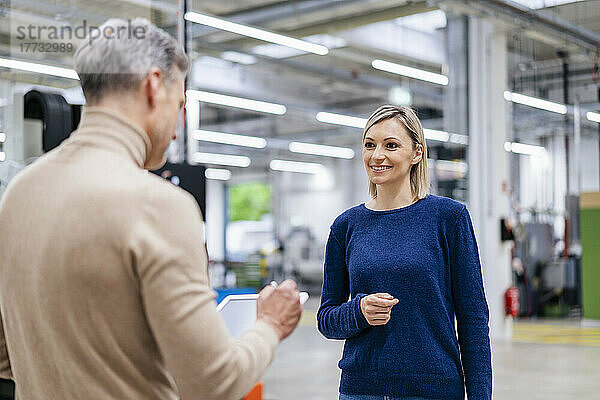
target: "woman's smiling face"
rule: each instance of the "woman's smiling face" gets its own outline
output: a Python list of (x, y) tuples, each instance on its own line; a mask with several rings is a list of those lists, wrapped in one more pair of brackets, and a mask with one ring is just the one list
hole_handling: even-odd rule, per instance
[(368, 130), (363, 141), (363, 151), (362, 149), (363, 160), (370, 182), (376, 185), (390, 184), (401, 184), (405, 179), (409, 179), (411, 167), (420, 161), (422, 152), (419, 145), (416, 148), (405, 126), (400, 121), (395, 118), (389, 118), (374, 125)]

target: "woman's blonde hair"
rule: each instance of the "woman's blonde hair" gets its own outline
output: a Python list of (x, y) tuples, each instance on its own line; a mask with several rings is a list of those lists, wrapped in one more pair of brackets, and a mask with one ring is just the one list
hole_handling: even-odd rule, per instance
[[(412, 195), (420, 199), (424, 198), (430, 193), (428, 169), (427, 164), (427, 147), (422, 126), (416, 114), (411, 108), (403, 106), (383, 105), (378, 108), (369, 118), (364, 129), (363, 136), (363, 143), (367, 133), (372, 126), (383, 121), (391, 118), (395, 118), (404, 125), (413, 143), (413, 148), (416, 149), (418, 145), (422, 145), (422, 157), (420, 161), (412, 166), (410, 172), (410, 183)], [(369, 193), (374, 199), (377, 195), (376, 185), (369, 181)]]

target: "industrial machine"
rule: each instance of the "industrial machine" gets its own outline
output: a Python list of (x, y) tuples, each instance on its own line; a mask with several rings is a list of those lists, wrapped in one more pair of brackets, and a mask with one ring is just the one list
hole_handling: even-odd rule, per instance
[(570, 209), (569, 205), (578, 203), (567, 199), (567, 207), (564, 240), (556, 239), (552, 221), (560, 216), (551, 215), (544, 219), (534, 215), (533, 221), (522, 223), (514, 229), (515, 246), (513, 256), (514, 279), (519, 292), (519, 317), (549, 317), (580, 316), (581, 308), (581, 285), (579, 237), (577, 221), (578, 209)]
[(79, 123), (81, 112), (81, 105), (69, 105), (60, 93), (34, 89), (24, 93), (14, 93), (12, 105), (5, 108), (5, 128), (6, 136), (3, 148), (7, 161), (0, 162), (0, 197), (9, 181), (22, 169), (40, 156), (56, 147), (69, 136)]
[(324, 250), (324, 245), (318, 242), (308, 226), (298, 226), (291, 229), (284, 241), (283, 262), (284, 270), (286, 277), (292, 277), (299, 282), (305, 285), (311, 286), (315, 286), (314, 290), (320, 290), (323, 276)]

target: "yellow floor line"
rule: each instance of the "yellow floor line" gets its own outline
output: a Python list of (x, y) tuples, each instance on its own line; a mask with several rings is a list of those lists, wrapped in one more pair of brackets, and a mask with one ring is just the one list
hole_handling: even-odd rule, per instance
[(299, 324), (301, 326), (316, 326), (316, 311), (312, 310), (303, 310), (301, 318)]
[(513, 326), (513, 342), (520, 342), (554, 344), (566, 344), (588, 346), (600, 347), (600, 328), (586, 328), (574, 326), (567, 326), (556, 324), (535, 323), (523, 322), (515, 322)]

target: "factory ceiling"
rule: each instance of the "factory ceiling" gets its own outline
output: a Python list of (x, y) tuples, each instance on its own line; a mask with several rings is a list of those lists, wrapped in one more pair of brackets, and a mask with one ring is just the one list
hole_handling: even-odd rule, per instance
[[(438, 74), (448, 74), (446, 15), (479, 15), (501, 21), (506, 27), (509, 50), (509, 85), (511, 89), (552, 96), (562, 88), (563, 60), (569, 61), (572, 90), (586, 101), (597, 101), (590, 70), (597, 55), (585, 41), (600, 34), (600, 6), (598, 1), (565, 2), (524, 0), (519, 2), (538, 9), (518, 16), (518, 3), (506, 1), (346, 0), (191, 0), (189, 11), (211, 15), (324, 45), (330, 49), (326, 56), (294, 50), (194, 23), (188, 23), (189, 52), (194, 60), (189, 77), (189, 88), (287, 105), (286, 115), (275, 115), (204, 103), (200, 103), (199, 127), (203, 129), (272, 138), (270, 153), (279, 154), (285, 140), (298, 140), (358, 148), (360, 129), (322, 123), (314, 118), (318, 112), (325, 111), (365, 118), (377, 105), (389, 102), (391, 96), (410, 96), (412, 105), (420, 112), (426, 128), (443, 129), (444, 86), (393, 74), (373, 68), (372, 60), (380, 59)], [(66, 67), (72, 66), (72, 54), (30, 54), (18, 57), (18, 27), (30, 24), (58, 25), (87, 23), (98, 25), (110, 17), (129, 19), (142, 16), (178, 36), (179, 2), (174, 0), (108, 0), (92, 1), (70, 0), (11, 0), (0, 12), (11, 23), (0, 26), (0, 56)], [(78, 86), (74, 80), (24, 73), (14, 74), (0, 67), (0, 78), (16, 80), (26, 83), (68, 88)], [(519, 109), (515, 116), (526, 120), (537, 112)], [(232, 154), (257, 152), (230, 146)], [(209, 151), (220, 146), (202, 143), (197, 148)], [(556, 22), (558, 28), (549, 26), (548, 20)], [(565, 27), (577, 28), (570, 35)], [(556, 125), (564, 126), (564, 121), (557, 120)]]

